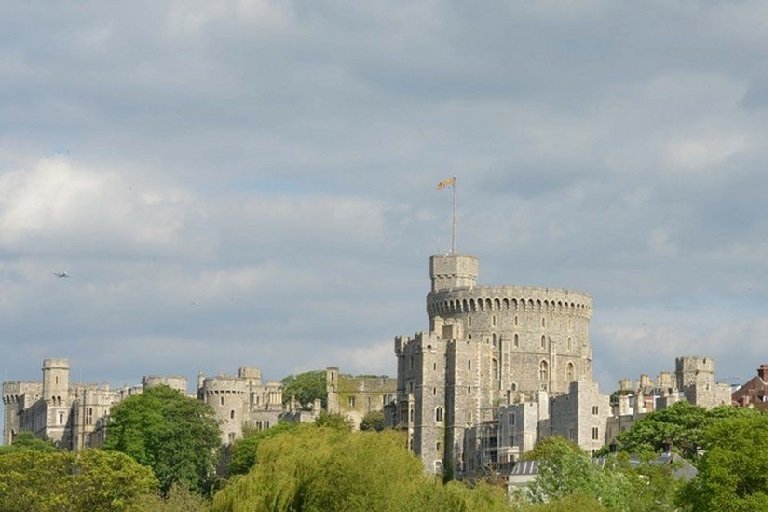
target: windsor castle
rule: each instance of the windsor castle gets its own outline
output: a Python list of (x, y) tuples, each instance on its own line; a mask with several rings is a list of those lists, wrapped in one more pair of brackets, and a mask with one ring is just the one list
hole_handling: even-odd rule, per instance
[[(636, 383), (624, 378), (612, 398), (601, 392), (592, 377), (592, 349), (590, 341), (591, 296), (579, 291), (534, 287), (477, 285), (479, 262), (475, 256), (452, 254), (432, 256), (429, 261), (430, 292), (427, 297), (428, 331), (395, 338), (394, 349), (397, 360), (397, 378), (346, 376), (333, 367), (326, 369), (326, 412), (344, 414), (357, 424), (368, 411), (384, 410), (388, 425), (405, 431), (409, 449), (420, 457), (427, 471), (457, 477), (470, 476), (489, 469), (507, 469), (544, 437), (560, 434), (587, 450), (594, 451), (615, 441), (616, 436), (648, 413), (682, 399), (706, 407), (731, 404), (731, 386), (714, 382), (714, 363), (711, 358), (694, 356), (676, 358), (674, 372), (661, 372), (656, 380), (642, 374)], [(144, 377), (140, 385), (112, 389), (107, 385), (71, 383), (68, 359), (45, 359), (40, 382), (4, 381), (2, 390), (5, 407), (3, 443), (9, 443), (24, 430), (73, 450), (101, 445), (108, 434), (109, 410), (117, 403), (152, 386), (163, 384), (187, 393), (186, 377)], [(259, 368), (243, 367), (233, 376), (198, 377), (194, 397), (212, 406), (221, 426), (222, 444), (230, 444), (242, 435), (244, 427), (266, 429), (280, 421), (314, 421), (321, 410), (319, 399), (310, 409), (299, 407), (293, 399), (284, 400), (281, 382), (263, 381)]]

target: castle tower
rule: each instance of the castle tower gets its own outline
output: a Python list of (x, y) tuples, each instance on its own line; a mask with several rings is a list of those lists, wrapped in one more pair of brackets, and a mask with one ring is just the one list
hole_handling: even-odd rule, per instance
[(202, 387), (198, 391), (198, 397), (214, 410), (216, 417), (219, 421), (222, 434), (222, 444), (232, 444), (237, 438), (242, 437), (243, 422), (247, 421), (248, 387), (246, 381), (237, 377), (219, 376), (204, 379)]
[(430, 267), (431, 291), (434, 292), (459, 288), (471, 288), (475, 286), (478, 273), (478, 260), (476, 257), (467, 255), (452, 255), (435, 255), (431, 256), (429, 261)]
[(489, 425), (494, 421), (496, 408), (544, 392), (553, 395), (567, 393), (571, 382), (592, 380), (592, 355), (589, 333), (592, 305), (591, 296), (577, 291), (534, 287), (477, 285), (479, 262), (473, 255), (431, 255), (429, 262), (430, 291), (427, 297), (429, 331), (395, 339), (395, 351), (398, 358), (398, 423), (408, 431), (410, 449), (420, 457), (428, 471), (459, 475), (467, 470), (464, 458), (465, 433), (478, 426)]
[(44, 359), (42, 368), (43, 374), (43, 399), (56, 405), (60, 405), (68, 399), (70, 366), (68, 359)]

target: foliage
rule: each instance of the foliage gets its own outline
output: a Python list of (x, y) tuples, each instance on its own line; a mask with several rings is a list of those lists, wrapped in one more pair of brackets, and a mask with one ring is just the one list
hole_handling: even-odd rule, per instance
[(372, 430), (378, 432), (382, 431), (385, 427), (385, 416), (383, 410), (378, 410), (376, 411), (371, 411), (365, 414), (362, 419), (360, 425), (360, 430), (365, 431)]
[(768, 415), (743, 414), (712, 423), (706, 430), (703, 437), (705, 452), (699, 464), (699, 474), (680, 491), (678, 503), (689, 510), (715, 510), (727, 512), (768, 510)]
[(263, 440), (257, 448), (257, 463), (247, 475), (235, 477), (226, 488), (214, 495), (212, 509), (217, 512), (232, 511), (299, 511), (316, 512), (333, 510), (341, 512), (364, 511), (378, 512), (397, 511), (500, 511), (508, 509), (503, 491), (485, 486), (470, 490), (462, 484), (452, 483), (445, 487), (435, 479), (425, 475), (422, 463), (405, 449), (405, 443), (401, 433), (390, 430), (381, 433), (361, 432), (307, 425), (301, 428)]
[(348, 431), (353, 429), (354, 425), (352, 421), (347, 416), (339, 414), (332, 414), (322, 411), (318, 416), (315, 422), (316, 426), (330, 428), (338, 430), (344, 430)]
[(244, 432), (244, 437), (235, 441), (232, 447), (231, 461), (228, 470), (229, 475), (247, 474), (257, 461), (256, 456), (259, 444), (264, 440), (288, 432), (301, 428), (302, 424), (298, 423), (284, 422), (279, 422), (278, 424), (268, 429), (260, 431), (250, 431)]
[(10, 446), (0, 446), (0, 455), (17, 451), (22, 450), (47, 451), (55, 451), (56, 449), (54, 445), (51, 441), (42, 439), (35, 437), (33, 433), (25, 431), (19, 433), (15, 438), (13, 442)]
[(0, 510), (34, 512), (62, 511), (79, 512), (110, 512), (127, 510), (134, 502), (151, 493), (156, 489), (157, 482), (150, 468), (140, 465), (125, 454), (95, 450), (86, 450), (79, 452), (57, 451), (20, 450), (0, 456)]
[[(631, 512), (662, 511), (674, 510), (673, 502), (676, 485), (669, 466), (656, 466), (645, 463), (633, 468), (626, 454), (608, 458), (602, 467), (591, 460), (588, 454), (569, 441), (556, 436), (542, 440), (532, 453), (539, 462), (539, 468), (537, 478), (529, 490), (531, 500), (535, 503), (550, 503), (554, 510), (568, 510), (571, 506), (578, 510), (603, 509), (613, 511)], [(548, 510), (548, 508), (534, 508), (531, 510)], [(600, 507), (591, 506), (600, 502)]]
[(551, 436), (543, 439), (538, 442), (535, 447), (524, 454), (523, 460), (530, 461), (534, 461), (549, 460), (553, 458), (560, 457), (564, 454), (569, 452), (576, 455), (580, 455), (584, 453), (577, 444), (561, 436)]
[(207, 490), (216, 459), (215, 449), (220, 445), (220, 432), (213, 411), (210, 407), (167, 386), (159, 386), (148, 389), (142, 394), (132, 396), (112, 408), (105, 449), (124, 452), (140, 463), (151, 467), (160, 483), (161, 492), (167, 492), (175, 482), (192, 490), (203, 491)]
[(199, 495), (183, 487), (174, 484), (168, 492), (166, 496), (161, 496), (157, 494), (148, 494), (138, 499), (129, 507), (127, 512), (207, 512), (209, 509), (209, 502)]
[(682, 401), (676, 403), (670, 407), (651, 413), (634, 424), (631, 429), (619, 435), (618, 440), (621, 450), (632, 453), (657, 452), (661, 450), (664, 443), (671, 441), (673, 449), (691, 461), (696, 461), (698, 457), (698, 449), (704, 445), (703, 433), (708, 426), (714, 422), (731, 417), (751, 416), (755, 414), (753, 410), (728, 407), (719, 407), (709, 410)]
[(288, 403), (294, 396), (303, 409), (311, 409), (316, 399), (320, 399), (322, 409), (327, 406), (326, 374), (325, 370), (313, 370), (293, 376), (293, 375), (282, 379), (283, 389), (283, 402)]
[(581, 494), (572, 494), (556, 499), (547, 503), (541, 503), (527, 506), (522, 509), (526, 512), (606, 512), (607, 510), (598, 499), (592, 496)]

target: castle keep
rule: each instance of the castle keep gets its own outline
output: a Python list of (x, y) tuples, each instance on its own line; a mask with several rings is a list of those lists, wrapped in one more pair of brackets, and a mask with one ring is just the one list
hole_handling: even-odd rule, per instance
[(482, 447), (493, 444), (488, 454), (490, 462), (497, 463), (498, 434), (495, 430), (497, 409), (501, 406), (536, 399), (539, 394), (568, 394), (572, 381), (592, 382), (592, 351), (588, 333), (593, 303), (590, 296), (581, 292), (557, 289), (511, 286), (477, 286), (478, 260), (475, 256), (450, 254), (431, 256), (429, 266), (431, 290), (427, 297), (429, 331), (395, 338), (395, 350), (398, 360), (398, 391), (396, 421), (408, 430), (409, 446), (424, 462), (428, 470), (439, 472), (448, 463), (452, 472), (459, 474), (470, 471), (476, 450), (470, 445)]

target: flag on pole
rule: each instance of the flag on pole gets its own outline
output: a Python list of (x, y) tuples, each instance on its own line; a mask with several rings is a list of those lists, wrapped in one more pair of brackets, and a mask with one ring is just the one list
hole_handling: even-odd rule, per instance
[(440, 181), (437, 186), (437, 190), (442, 190), (446, 188), (447, 187), (454, 187), (455, 185), (456, 178), (454, 177), (450, 177), (452, 178), (447, 178)]

